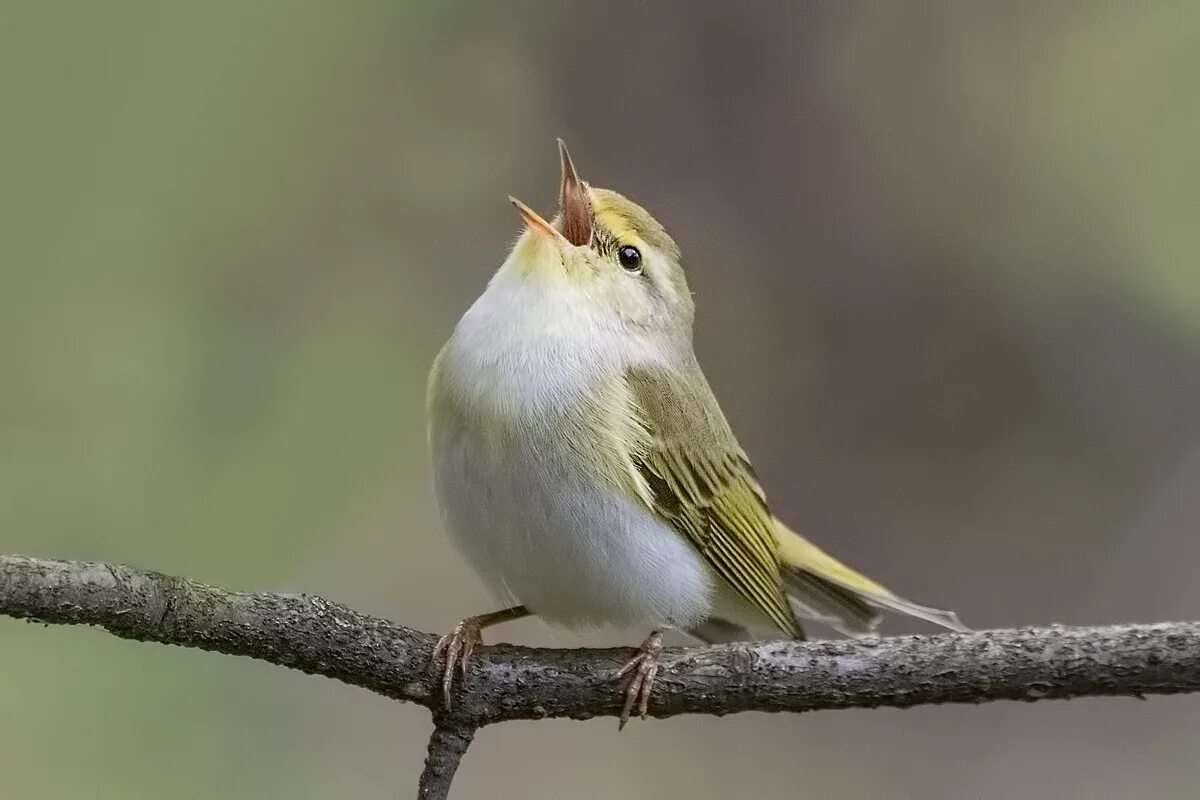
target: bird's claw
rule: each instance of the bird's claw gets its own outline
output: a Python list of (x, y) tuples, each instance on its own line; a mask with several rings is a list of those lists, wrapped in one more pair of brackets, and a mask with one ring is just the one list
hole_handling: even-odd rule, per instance
[(454, 631), (441, 637), (435, 646), (431, 659), (431, 668), (436, 670), (439, 660), (444, 659), (444, 665), (442, 671), (442, 685), (445, 710), (450, 711), (452, 707), (452, 690), (456, 665), (462, 677), (462, 681), (464, 688), (467, 682), (469, 663), (475, 646), (482, 644), (481, 627), (477, 618), (471, 617), (463, 620), (455, 627)]
[(643, 720), (647, 717), (649, 701), (655, 678), (659, 669), (659, 659), (662, 649), (662, 633), (655, 631), (648, 636), (639, 649), (638, 654), (618, 671), (617, 677), (630, 676), (624, 692), (624, 702), (619, 719), (619, 730), (623, 729), (629, 720), (635, 706), (639, 716)]

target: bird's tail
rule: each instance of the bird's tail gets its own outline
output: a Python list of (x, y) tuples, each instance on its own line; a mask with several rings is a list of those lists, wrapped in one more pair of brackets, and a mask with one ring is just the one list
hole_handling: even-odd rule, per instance
[(881, 611), (891, 611), (922, 619), (955, 631), (969, 631), (953, 612), (922, 606), (899, 597), (881, 585), (842, 564), (776, 520), (775, 529), (780, 548), (785, 588), (796, 609), (798, 616), (825, 624), (848, 636), (863, 636), (871, 633), (881, 620)]

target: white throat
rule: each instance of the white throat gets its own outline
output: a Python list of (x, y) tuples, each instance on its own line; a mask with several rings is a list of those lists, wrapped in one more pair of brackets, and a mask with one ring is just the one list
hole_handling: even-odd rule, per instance
[(507, 268), (500, 270), (460, 321), (449, 344), (449, 363), (455, 384), (476, 399), (500, 405), (500, 411), (538, 413), (569, 405), (602, 381), (621, 374), (631, 364), (661, 359), (661, 348), (645, 336), (629, 330), (617, 315), (598, 306), (582, 291), (571, 283), (526, 278)]

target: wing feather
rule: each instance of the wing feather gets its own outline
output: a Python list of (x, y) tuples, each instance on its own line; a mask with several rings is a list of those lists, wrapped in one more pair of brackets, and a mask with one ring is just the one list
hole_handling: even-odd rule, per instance
[(796, 615), (826, 624), (849, 636), (870, 634), (880, 618), (879, 610), (889, 610), (932, 621), (955, 630), (966, 630), (951, 612), (930, 608), (907, 601), (820, 551), (772, 516), (753, 469), (731, 431), (694, 359), (675, 369), (650, 367), (627, 370), (621, 392), (628, 402), (621, 419), (625, 432), (616, 445), (618, 472), (633, 480), (633, 488), (654, 512), (683, 534), (725, 582), (783, 631), (799, 638), (803, 633)]
[(803, 632), (785, 593), (773, 520), (756, 480), (697, 366), (687, 377), (664, 370), (635, 369), (625, 375), (634, 408), (645, 435), (636, 444), (630, 460), (647, 487), (651, 508), (688, 538), (719, 576), (788, 635), (801, 636)]

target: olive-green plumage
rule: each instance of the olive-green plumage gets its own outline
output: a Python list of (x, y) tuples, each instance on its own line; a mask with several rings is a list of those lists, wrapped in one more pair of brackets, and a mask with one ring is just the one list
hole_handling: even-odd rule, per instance
[(785, 633), (794, 637), (802, 635), (802, 628), (786, 598), (772, 518), (751, 467), (720, 410), (698, 365), (692, 365), (686, 376), (663, 370), (632, 369), (625, 375), (640, 419), (646, 430), (645, 440), (631, 458), (649, 487), (653, 510), (684, 534), (722, 578)]

